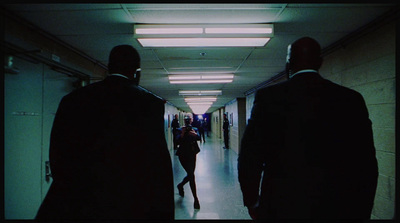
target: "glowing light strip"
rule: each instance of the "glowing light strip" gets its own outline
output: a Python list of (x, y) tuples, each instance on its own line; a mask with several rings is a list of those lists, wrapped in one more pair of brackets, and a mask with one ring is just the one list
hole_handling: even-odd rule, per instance
[(170, 81), (170, 84), (207, 84), (226, 83), (230, 83), (234, 80), (230, 79), (225, 79), (227, 80), (180, 80)]
[(181, 91), (179, 91), (179, 95), (221, 95), (222, 93), (222, 91), (220, 90), (201, 90), (197, 91), (183, 90)]
[(170, 75), (168, 76), (169, 80), (197, 80), (218, 79), (233, 79), (234, 77), (234, 75), (232, 74), (229, 74), (225, 75)]
[(194, 106), (193, 105), (189, 105), (189, 106), (193, 113), (198, 114), (203, 114), (212, 106), (206, 105), (207, 106), (202, 105), (198, 105)]
[(250, 38), (139, 38), (137, 39), (143, 47), (262, 47), (266, 45), (270, 38), (264, 38), (260, 37), (258, 38), (254, 38), (248, 37)]
[(238, 28), (233, 27), (231, 28), (205, 28), (205, 33), (214, 33), (223, 34), (271, 34), (273, 30), (271, 29), (273, 28), (242, 28), (238, 27)]
[(200, 75), (170, 75), (168, 76), (169, 80), (199, 80), (203, 78), (201, 78), (202, 76)]
[(212, 102), (217, 100), (217, 98), (215, 97), (200, 97), (188, 98), (188, 97), (184, 99), (187, 102), (191, 102), (195, 101), (197, 102), (202, 101), (207, 102), (205, 101), (210, 101)]
[(203, 28), (136, 28), (135, 31), (136, 34), (202, 34), (203, 32)]
[(214, 103), (212, 102), (189, 102), (186, 104), (191, 105), (211, 105)]
[(234, 75), (232, 74), (230, 75), (203, 75), (202, 74), (201, 79), (233, 79), (234, 77)]

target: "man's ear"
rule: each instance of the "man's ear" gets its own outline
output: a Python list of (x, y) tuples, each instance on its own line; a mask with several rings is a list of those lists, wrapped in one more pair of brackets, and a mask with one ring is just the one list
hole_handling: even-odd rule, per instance
[(136, 71), (134, 75), (134, 77), (133, 81), (138, 85), (140, 80), (141, 75), (141, 71)]

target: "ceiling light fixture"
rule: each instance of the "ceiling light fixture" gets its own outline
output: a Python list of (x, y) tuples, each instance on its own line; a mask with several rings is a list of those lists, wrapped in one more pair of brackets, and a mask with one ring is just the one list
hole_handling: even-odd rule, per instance
[(217, 99), (217, 97), (187, 97), (183, 99), (187, 102), (215, 102)]
[(179, 90), (179, 95), (188, 96), (194, 96), (211, 95), (220, 95), (222, 94), (222, 90), (181, 90), (180, 92)]
[(143, 47), (261, 47), (265, 46), (274, 34), (272, 24), (205, 24), (165, 25), (158, 24), (160, 25), (134, 25), (134, 38), (136, 38)]
[(169, 80), (197, 80), (218, 79), (233, 79), (234, 77), (234, 75), (232, 74), (220, 74), (216, 75), (170, 75), (168, 76)]
[(143, 47), (262, 47), (266, 45), (270, 38), (146, 38), (148, 39), (142, 38), (138, 38), (138, 42), (139, 41)]
[(213, 97), (185, 97), (184, 99), (194, 114), (204, 114), (211, 106), (217, 99), (217, 97), (215, 96)]
[(199, 84), (224, 83), (229, 83), (233, 81), (234, 75), (232, 74), (223, 74), (213, 75), (210, 74), (206, 75), (169, 75), (168, 77), (171, 84)]
[[(214, 67), (208, 67), (203, 66), (199, 67), (170, 67), (169, 70), (177, 70), (179, 71), (173, 73), (178, 74), (184, 73), (189, 74), (187, 73), (193, 74), (208, 73), (206, 72), (213, 73), (228, 73), (225, 71), (213, 71), (217, 69), (221, 70), (225, 69), (227, 70), (231, 70), (235, 68), (236, 67), (218, 67), (212, 66)], [(181, 71), (178, 70), (201, 70), (202, 71)], [(214, 70), (212, 71), (203, 71), (205, 70)]]
[(226, 83), (230, 83), (234, 80), (228, 79), (224, 80), (184, 80), (170, 81), (170, 84), (211, 84)]
[(169, 75), (168, 78), (170, 80), (199, 80), (201, 79), (201, 75)]
[(214, 103), (212, 102), (189, 102), (186, 104), (191, 105), (211, 105)]
[(209, 105), (189, 105), (190, 108), (194, 114), (205, 114), (207, 110), (212, 106)]
[(273, 29), (268, 27), (262, 28), (237, 28), (233, 27), (231, 28), (205, 28), (205, 33), (208, 33), (229, 34), (270, 34), (272, 33)]
[(149, 27), (151, 28), (137, 28), (135, 31), (136, 34), (201, 34), (203, 33), (203, 29), (201, 28), (153, 28)]

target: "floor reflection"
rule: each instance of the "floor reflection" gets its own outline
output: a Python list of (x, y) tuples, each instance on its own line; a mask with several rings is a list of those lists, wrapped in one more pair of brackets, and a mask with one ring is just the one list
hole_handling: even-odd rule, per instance
[(194, 201), (188, 184), (184, 185), (185, 197), (181, 198), (178, 193), (176, 186), (186, 175), (185, 171), (180, 165), (178, 157), (172, 154), (172, 158), (174, 171), (175, 201), (175, 219), (179, 220), (184, 219), (250, 219), (246, 209), (243, 205), (239, 182), (237, 176), (237, 155), (235, 151), (223, 149), (223, 141), (211, 136), (206, 139), (206, 143), (199, 143), (201, 150), (197, 157), (197, 164), (195, 173), (196, 177), (197, 189), (198, 196), (201, 207), (200, 211), (193, 208)]

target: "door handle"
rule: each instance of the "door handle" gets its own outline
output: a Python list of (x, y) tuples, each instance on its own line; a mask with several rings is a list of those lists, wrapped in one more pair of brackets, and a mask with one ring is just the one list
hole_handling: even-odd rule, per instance
[(52, 175), (50, 169), (50, 163), (49, 161), (45, 161), (45, 178), (46, 182), (49, 182), (50, 181), (50, 177), (52, 177)]

